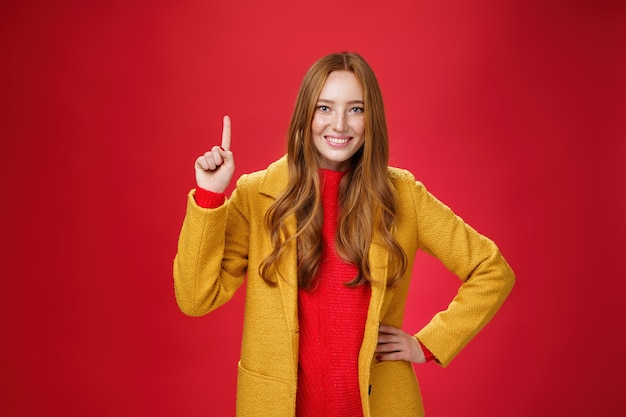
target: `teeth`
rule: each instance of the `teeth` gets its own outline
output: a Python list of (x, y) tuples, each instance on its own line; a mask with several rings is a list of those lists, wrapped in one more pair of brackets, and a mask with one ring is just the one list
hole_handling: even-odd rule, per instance
[(325, 138), (330, 142), (334, 144), (342, 144), (347, 143), (349, 139), (345, 138), (340, 138), (330, 137)]

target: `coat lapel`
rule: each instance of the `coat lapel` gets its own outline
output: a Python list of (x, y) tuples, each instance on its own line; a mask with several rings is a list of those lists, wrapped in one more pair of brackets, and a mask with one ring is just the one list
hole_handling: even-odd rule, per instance
[[(388, 263), (388, 251), (384, 245), (376, 243), (372, 243), (370, 247), (369, 259), (371, 272), (373, 279), (371, 286), (371, 296), (368, 311), (363, 341), (359, 355), (359, 382), (361, 393), (367, 393), (370, 377), (370, 367), (375, 353), (375, 349), (378, 341), (378, 330), (385, 297), (386, 290)], [(362, 401), (365, 415), (369, 414), (369, 404), (367, 396), (363, 396)]]
[[(298, 298), (297, 271), (297, 248), (294, 242), (286, 250), (278, 265), (278, 269), (282, 275), (278, 280), (277, 284), (281, 293), (284, 311), (286, 319), (292, 334), (297, 334), (299, 327), (297, 302)], [(285, 188), (288, 180), (288, 175), (287, 158), (284, 156), (268, 167), (266, 175), (259, 188), (260, 193), (275, 200), (281, 194)], [(287, 219), (287, 229), (290, 234), (295, 234), (297, 230), (297, 224), (295, 214)]]

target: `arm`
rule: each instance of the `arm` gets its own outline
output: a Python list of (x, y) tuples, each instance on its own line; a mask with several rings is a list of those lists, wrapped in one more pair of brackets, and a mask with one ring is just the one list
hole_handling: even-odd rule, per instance
[[(174, 283), (176, 298), (179, 306), (184, 313), (194, 316), (205, 314), (221, 305), (230, 299), (241, 284), (247, 267), (247, 221), (236, 207), (239, 200), (235, 191), (230, 201), (223, 204), (225, 200), (223, 193), (230, 181), (234, 172), (234, 160), (230, 147), (230, 119), (225, 116), (221, 147), (215, 146), (196, 160), (195, 165), (197, 189), (189, 193), (186, 214), (180, 234), (177, 253), (174, 262)], [(229, 259), (228, 267), (224, 267), (223, 259)]]
[(235, 189), (231, 198), (223, 205), (214, 209), (206, 209), (197, 205), (193, 191), (188, 194), (187, 210), (179, 238), (178, 249), (174, 262), (174, 285), (177, 303), (186, 315), (199, 316), (212, 311), (230, 300), (243, 281), (247, 268), (248, 238), (248, 223), (241, 211), (242, 200), (239, 190)]
[(415, 335), (434, 355), (443, 366), (447, 366), (450, 362), (471, 339), (491, 320), (510, 292), (514, 284), (514, 274), (497, 247), (492, 241), (478, 233), (433, 196), (418, 182), (414, 188), (413, 199), (418, 212), (418, 236), (420, 248), (438, 258), (447, 268), (458, 276), (462, 282), (457, 294), (446, 310), (436, 314), (428, 324)]

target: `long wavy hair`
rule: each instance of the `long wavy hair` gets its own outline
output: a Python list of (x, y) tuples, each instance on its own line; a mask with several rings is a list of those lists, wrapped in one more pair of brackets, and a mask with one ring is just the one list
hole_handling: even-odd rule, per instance
[[(368, 258), (370, 245), (374, 237), (389, 250), (389, 273), (387, 284), (391, 286), (397, 284), (407, 268), (407, 257), (392, 233), (395, 225), (396, 205), (396, 196), (388, 178), (388, 135), (381, 91), (373, 70), (359, 54), (345, 52), (328, 55), (317, 61), (307, 72), (301, 85), (288, 131), (288, 149), (287, 156), (289, 177), (287, 187), (266, 213), (265, 224), (271, 239), (273, 250), (260, 266), (260, 274), (268, 284), (275, 285), (276, 275), (280, 276), (277, 264), (287, 245), (297, 242), (297, 278), (299, 287), (309, 290), (315, 287), (322, 255), (322, 241), (323, 211), (321, 202), (320, 165), (320, 155), (314, 145), (312, 135), (312, 122), (318, 98), (329, 74), (335, 71), (351, 71), (362, 85), (364, 97), (365, 139), (363, 146), (351, 157), (349, 169), (342, 178), (339, 189), (339, 215), (335, 241), (336, 251), (342, 259), (358, 268), (358, 275), (345, 285), (353, 287), (373, 281)], [(295, 214), (297, 221), (297, 232), (290, 235), (286, 225), (287, 218)]]

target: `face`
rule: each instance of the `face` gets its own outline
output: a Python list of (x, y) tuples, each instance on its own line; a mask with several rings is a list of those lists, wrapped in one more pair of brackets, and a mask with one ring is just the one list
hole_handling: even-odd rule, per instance
[(365, 119), (364, 114), (364, 100), (362, 87), (354, 74), (348, 71), (336, 71), (329, 74), (317, 101), (314, 116), (312, 122), (312, 136), (314, 145), (321, 156), (321, 168), (337, 171), (343, 171), (348, 170), (350, 158), (360, 149), (364, 142)]

